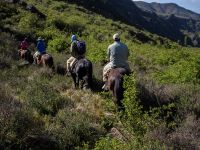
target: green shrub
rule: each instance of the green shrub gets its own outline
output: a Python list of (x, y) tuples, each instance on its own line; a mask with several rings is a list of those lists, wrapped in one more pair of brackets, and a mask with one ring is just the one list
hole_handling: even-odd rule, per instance
[(38, 18), (36, 14), (28, 13), (27, 13), (23, 15), (20, 20), (18, 24), (18, 27), (21, 32), (25, 34), (31, 34), (29, 35), (33, 34), (33, 33), (36, 29), (38, 21)]
[(64, 31), (68, 33), (81, 34), (85, 28), (85, 26), (79, 22), (75, 21), (73, 22), (71, 22), (67, 24), (66, 25), (64, 29)]
[(109, 150), (123, 150), (121, 149), (131, 150), (131, 148), (126, 144), (116, 139), (108, 138), (103, 138), (98, 141), (96, 143), (94, 150), (104, 150), (102, 149)]
[(54, 39), (49, 41), (48, 44), (48, 49), (47, 47), (48, 50), (54, 52), (52, 51), (61, 52), (66, 51), (67, 47), (67, 45), (66, 38), (64, 37), (57, 37), (59, 38), (54, 38)]
[(140, 103), (136, 96), (137, 92), (136, 91), (136, 84), (135, 77), (136, 76), (133, 75), (125, 77), (124, 88), (126, 89), (124, 95), (124, 99), (123, 101), (125, 109), (124, 117), (124, 121), (128, 128), (131, 133), (137, 136), (142, 136), (152, 129), (157, 125), (158, 125), (158, 120), (155, 118), (158, 117), (158, 113), (156, 111), (146, 112), (145, 113), (142, 109), (144, 108), (140, 105)]
[(196, 76), (198, 72), (198, 71), (194, 62), (186, 61), (180, 61), (176, 63), (172, 65), (171, 65), (165, 70), (162, 72), (156, 72), (154, 75), (160, 82), (165, 83), (188, 83), (195, 82), (197, 81)]
[(89, 141), (93, 141), (91, 140), (95, 138), (92, 137), (92, 130), (90, 126), (89, 121), (85, 114), (78, 113), (74, 112), (70, 112), (69, 110), (65, 109), (64, 110), (60, 110), (56, 116), (53, 121), (48, 127), (47, 129), (50, 135), (51, 134), (58, 142), (61, 150), (62, 149), (71, 149), (77, 146), (82, 145), (82, 143)]
[(38, 112), (42, 114), (55, 115), (60, 108), (64, 107), (68, 100), (65, 99), (61, 96), (59, 94), (53, 86), (47, 84), (49, 83), (46, 80), (42, 81), (41, 79), (30, 84), (31, 85), (26, 87), (26, 92), (24, 92), (25, 98), (27, 100), (29, 107), (35, 108)]
[(48, 27), (43, 30), (39, 30), (36, 32), (36, 36), (39, 37), (40, 36), (46, 40), (48, 41), (60, 36), (62, 36), (62, 33), (61, 35), (60, 31), (53, 27)]
[(144, 138), (145, 139), (140, 140), (136, 138), (129, 139), (126, 141), (120, 141), (114, 138), (113, 138), (105, 137), (107, 138), (102, 138), (98, 141), (97, 141), (94, 149), (97, 150), (104, 150), (102, 149), (109, 150), (123, 150), (121, 149), (128, 150), (160, 150), (164, 150), (167, 148), (164, 145), (159, 142), (155, 140), (153, 142), (153, 140), (151, 141)]
[(12, 92), (10, 91), (8, 87), (2, 86), (0, 84), (0, 101), (1, 99), (0, 108), (1, 112), (0, 113), (0, 129), (1, 127), (0, 134), (0, 147), (4, 149), (23, 149), (30, 144), (26, 141), (30, 136), (34, 136), (37, 134), (42, 134), (43, 128), (43, 123), (44, 123), (41, 119), (34, 116), (33, 113), (32, 109), (26, 109), (26, 105), (21, 103), (16, 99), (12, 96)]

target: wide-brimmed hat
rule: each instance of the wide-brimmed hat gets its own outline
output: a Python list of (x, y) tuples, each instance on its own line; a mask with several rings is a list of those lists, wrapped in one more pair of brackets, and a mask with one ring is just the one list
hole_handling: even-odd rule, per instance
[(42, 37), (38, 37), (37, 41), (43, 40)]

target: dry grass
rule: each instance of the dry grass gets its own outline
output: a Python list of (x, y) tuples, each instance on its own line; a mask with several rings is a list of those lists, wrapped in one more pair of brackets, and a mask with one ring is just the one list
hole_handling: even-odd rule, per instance
[(85, 91), (79, 90), (69, 89), (62, 93), (61, 94), (61, 95), (72, 100), (76, 105), (73, 109), (73, 111), (77, 111), (79, 112), (88, 114), (94, 118), (98, 120), (103, 115), (104, 109), (103, 102), (102, 104), (103, 99), (97, 94), (95, 94), (90, 91)]

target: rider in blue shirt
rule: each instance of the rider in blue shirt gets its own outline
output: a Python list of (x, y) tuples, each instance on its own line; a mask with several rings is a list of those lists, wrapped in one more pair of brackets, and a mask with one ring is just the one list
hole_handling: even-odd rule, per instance
[(43, 40), (40, 36), (37, 41), (37, 45), (36, 48), (37, 50), (35, 54), (34, 55), (35, 64), (37, 61), (38, 60), (40, 60), (41, 55), (46, 53), (46, 49), (44, 39)]

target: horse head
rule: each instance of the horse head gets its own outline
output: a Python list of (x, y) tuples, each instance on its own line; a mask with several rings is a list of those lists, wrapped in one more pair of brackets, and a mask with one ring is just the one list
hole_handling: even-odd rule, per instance
[(92, 86), (92, 79), (93, 69), (91, 61), (84, 58), (77, 60), (72, 68), (71, 72), (72, 78), (73, 78), (75, 87), (79, 87), (79, 82), (82, 81), (81, 86), (81, 88), (91, 88)]

